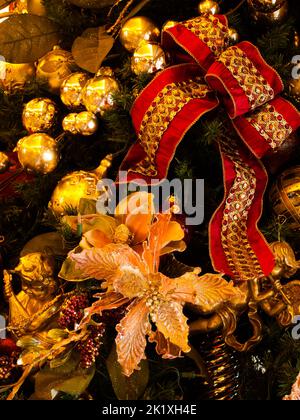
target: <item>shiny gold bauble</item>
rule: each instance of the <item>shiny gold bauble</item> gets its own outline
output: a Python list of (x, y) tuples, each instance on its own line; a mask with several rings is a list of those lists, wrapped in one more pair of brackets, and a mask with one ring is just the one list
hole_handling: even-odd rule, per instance
[(288, 2), (285, 0), (279, 4), (276, 9), (267, 12), (263, 12), (254, 7), (254, 5), (249, 0), (249, 9), (251, 18), (253, 19), (255, 23), (257, 23), (262, 26), (265, 25), (271, 25), (281, 23), (285, 20), (288, 14)]
[(300, 102), (300, 77), (297, 79), (291, 79), (289, 83), (289, 93), (292, 98), (298, 102)]
[(73, 113), (66, 116), (63, 121), (63, 130), (72, 134), (80, 134), (84, 136), (88, 136), (92, 135), (97, 131), (98, 127), (98, 119), (93, 113), (86, 111), (79, 113)]
[(133, 55), (132, 60), (131, 67), (133, 72), (137, 75), (144, 73), (152, 74), (160, 70), (163, 70), (167, 65), (167, 56), (162, 48), (159, 44), (151, 43), (142, 43), (136, 50)]
[(37, 65), (36, 76), (38, 83), (44, 85), (48, 91), (54, 94), (60, 94), (60, 89), (63, 82), (70, 74), (77, 70), (77, 67), (71, 53), (56, 47), (39, 60)]
[(58, 110), (56, 104), (51, 99), (47, 98), (36, 98), (28, 102), (24, 107), (22, 117), (22, 121), (24, 126), (29, 133), (43, 132), (47, 132), (52, 129), (55, 123)]
[(270, 191), (270, 203), (276, 215), (280, 217), (281, 223), (284, 223), (284, 227), (288, 227), (292, 230), (300, 230), (300, 166), (296, 166), (285, 171), (280, 175)]
[(219, 4), (215, 1), (211, 0), (203, 0), (205, 1), (201, 1), (198, 6), (198, 10), (199, 14), (208, 13), (215, 15), (220, 13), (220, 8)]
[(23, 168), (30, 172), (34, 172), (42, 174), (50, 173), (55, 170), (59, 161), (60, 157), (57, 142), (51, 137), (44, 133), (36, 133), (29, 136), (25, 137), (18, 141), (17, 146), (18, 159)]
[(231, 27), (228, 31), (228, 35), (230, 40), (230, 44), (233, 45), (239, 42), (240, 37), (238, 31), (235, 29)]
[(166, 22), (163, 26), (162, 30), (165, 31), (168, 29), (172, 28), (178, 24), (180, 22), (176, 21), (174, 21), (170, 20)]
[(63, 82), (61, 86), (61, 100), (67, 107), (71, 109), (75, 109), (79, 108), (82, 104), (82, 91), (87, 82), (90, 78), (86, 73), (80, 72), (76, 72), (67, 77)]
[(129, 19), (122, 28), (120, 36), (120, 40), (123, 46), (130, 52), (134, 52), (139, 46), (142, 41), (149, 41), (158, 42), (160, 35), (160, 31), (153, 21), (143, 16), (140, 16)]
[(102, 114), (114, 107), (114, 94), (119, 91), (119, 87), (118, 83), (115, 78), (108, 76), (97, 76), (89, 81), (88, 81), (82, 93), (82, 101), (87, 110), (95, 114), (98, 113)]
[(258, 11), (266, 13), (275, 11), (276, 10), (280, 8), (285, 1), (286, 0), (248, 0), (248, 2), (250, 6), (255, 8)]
[(9, 157), (4, 153), (2, 152), (0, 152), (0, 174), (6, 172), (10, 165)]
[(32, 63), (16, 64), (8, 63), (4, 61), (0, 61), (0, 88), (7, 93), (11, 93), (17, 90), (20, 90), (24, 88), (26, 84), (28, 84), (34, 80), (36, 73), (36, 69), (34, 64)]
[(64, 216), (71, 210), (77, 212), (81, 199), (85, 198), (88, 199), (97, 199), (100, 195), (97, 189), (98, 177), (94, 172), (77, 171), (67, 175), (63, 178), (59, 182), (52, 195), (49, 207), (56, 216)]

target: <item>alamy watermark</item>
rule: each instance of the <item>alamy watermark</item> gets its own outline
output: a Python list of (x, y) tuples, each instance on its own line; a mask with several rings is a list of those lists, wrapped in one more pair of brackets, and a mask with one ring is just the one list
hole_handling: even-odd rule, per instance
[(6, 320), (4, 316), (0, 315), (0, 339), (5, 339), (6, 337)]
[(132, 193), (137, 192), (142, 192), (152, 194), (153, 198), (153, 203), (149, 204), (147, 200), (141, 204), (139, 195), (135, 199), (129, 200), (126, 212), (142, 214), (155, 213), (161, 212), (163, 213), (168, 211), (170, 207), (170, 197), (173, 197), (176, 204), (176, 214), (184, 214), (186, 218), (185, 223), (190, 226), (201, 225), (204, 220), (204, 179), (184, 179), (183, 181), (179, 179), (165, 180), (152, 179), (150, 184), (141, 179), (131, 181), (127, 183), (127, 172), (120, 171), (119, 175), (123, 182), (117, 185), (112, 179), (104, 179), (100, 180), (97, 187), (102, 193), (97, 202), (97, 212), (103, 213), (113, 214), (118, 204)]

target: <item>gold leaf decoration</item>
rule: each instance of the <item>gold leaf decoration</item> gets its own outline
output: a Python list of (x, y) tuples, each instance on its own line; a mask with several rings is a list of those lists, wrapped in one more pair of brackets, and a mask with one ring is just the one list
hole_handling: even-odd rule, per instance
[(130, 306), (129, 311), (117, 327), (118, 335), (116, 339), (118, 358), (118, 360), (123, 369), (124, 375), (129, 376), (136, 370), (140, 369), (139, 365), (141, 360), (145, 358), (146, 338), (152, 328), (149, 321), (149, 312), (144, 299), (135, 302)]
[(24, 14), (13, 15), (0, 24), (0, 47), (1, 55), (4, 56), (6, 61), (12, 63), (28, 63), (36, 61), (43, 56), (59, 43), (60, 39), (59, 28), (54, 22), (43, 16)]
[(75, 40), (72, 49), (72, 54), (77, 65), (83, 69), (92, 73), (96, 73), (112, 48), (114, 44), (114, 38), (107, 34), (104, 27), (98, 28), (90, 28), (84, 31), (82, 35)]
[(179, 303), (170, 301), (166, 301), (161, 303), (158, 308), (156, 317), (155, 321), (158, 331), (163, 334), (166, 339), (176, 346), (182, 349), (183, 352), (188, 353), (190, 350), (188, 343), (189, 327), (188, 329), (187, 318), (183, 315), (182, 305)]
[(117, 359), (117, 355), (116, 346), (113, 347), (109, 356), (107, 359), (106, 364), (109, 374), (114, 391), (118, 400), (136, 400), (140, 398), (144, 393), (148, 383), (149, 379), (149, 365), (147, 360), (143, 360), (140, 365), (140, 370), (135, 372), (129, 377), (123, 376), (122, 369)]

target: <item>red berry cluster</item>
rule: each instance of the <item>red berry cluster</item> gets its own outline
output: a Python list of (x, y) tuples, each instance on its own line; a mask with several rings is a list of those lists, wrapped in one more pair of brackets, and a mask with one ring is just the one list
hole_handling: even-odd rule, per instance
[(10, 379), (13, 373), (14, 368), (17, 366), (16, 363), (18, 356), (19, 352), (14, 352), (10, 355), (1, 355), (0, 358), (0, 381), (6, 381)]
[(76, 323), (79, 323), (82, 319), (84, 315), (84, 309), (89, 306), (89, 301), (87, 295), (83, 293), (77, 294), (67, 299), (62, 306), (59, 319), (58, 318), (58, 323), (61, 328), (73, 329)]
[(99, 355), (100, 348), (102, 343), (102, 339), (105, 332), (105, 325), (101, 324), (97, 326), (89, 326), (90, 333), (87, 339), (81, 342), (77, 346), (78, 351), (79, 349), (80, 355), (80, 366), (85, 369), (89, 368), (95, 363), (96, 359)]

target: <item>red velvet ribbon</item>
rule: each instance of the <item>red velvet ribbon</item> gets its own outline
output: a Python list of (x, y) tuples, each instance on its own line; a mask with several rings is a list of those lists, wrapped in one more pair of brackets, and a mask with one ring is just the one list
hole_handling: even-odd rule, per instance
[(218, 140), (223, 164), (225, 194), (223, 202), (214, 215), (210, 224), (210, 251), (213, 264), (216, 271), (229, 275), (237, 281), (246, 280), (269, 275), (274, 266), (274, 257), (267, 243), (257, 227), (262, 211), (263, 197), (268, 180), (267, 174), (260, 160), (267, 152), (276, 151), (282, 144), (300, 125), (300, 114), (289, 102), (278, 96), (283, 89), (283, 84), (278, 74), (265, 62), (257, 48), (249, 42), (242, 42), (233, 47), (228, 47), (229, 39), (227, 19), (223, 16), (203, 15), (197, 18), (176, 25), (163, 33), (162, 41), (164, 48), (170, 52), (175, 65), (158, 74), (135, 101), (132, 110), (132, 120), (138, 136), (138, 142), (132, 146), (121, 167), (121, 171), (127, 171), (127, 181), (142, 179), (149, 183), (154, 178), (160, 181), (167, 176), (168, 169), (177, 147), (189, 128), (206, 113), (222, 104), (225, 108), (234, 129)]

